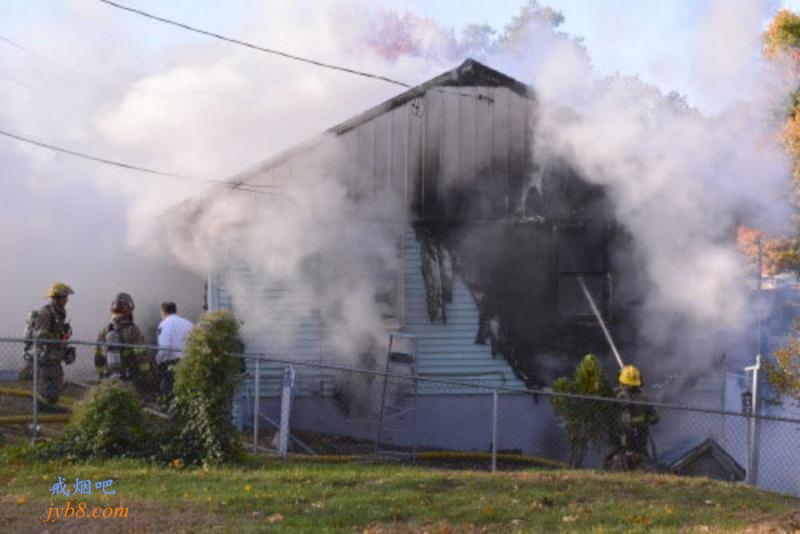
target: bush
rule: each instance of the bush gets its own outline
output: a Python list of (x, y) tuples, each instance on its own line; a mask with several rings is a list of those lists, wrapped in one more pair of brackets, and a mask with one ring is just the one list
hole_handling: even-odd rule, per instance
[(145, 457), (153, 453), (154, 432), (143, 410), (142, 403), (133, 389), (126, 384), (115, 381), (105, 381), (92, 390), (89, 396), (77, 406), (65, 430), (65, 435), (35, 451), (37, 456), (83, 459), (121, 457)]
[(204, 315), (190, 334), (181, 362), (175, 368), (174, 396), (170, 406), (170, 413), (173, 419), (173, 433), (172, 440), (168, 447), (173, 458), (181, 458), (185, 464), (212, 465), (231, 461), (240, 455), (239, 440), (232, 418), (232, 408), (235, 393), (241, 377), (241, 359), (234, 355), (238, 349), (238, 323), (232, 314), (226, 311), (216, 311)]
[[(551, 399), (555, 412), (563, 419), (570, 449), (570, 466), (581, 467), (590, 442), (597, 444), (607, 441), (613, 433), (618, 416), (618, 405), (614, 403), (556, 396)], [(615, 397), (614, 392), (604, 376), (598, 358), (593, 354), (587, 354), (576, 369), (574, 378), (561, 377), (552, 384), (553, 392), (602, 397)]]

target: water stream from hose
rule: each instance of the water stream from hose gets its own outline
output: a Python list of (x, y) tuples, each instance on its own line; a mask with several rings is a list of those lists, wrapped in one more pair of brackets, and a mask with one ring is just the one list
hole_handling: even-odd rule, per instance
[(587, 299), (594, 314), (599, 322), (604, 334), (611, 349), (620, 367), (621, 368), (625, 366), (610, 333), (601, 315), (591, 294), (587, 288), (582, 277), (577, 277), (584, 294)]

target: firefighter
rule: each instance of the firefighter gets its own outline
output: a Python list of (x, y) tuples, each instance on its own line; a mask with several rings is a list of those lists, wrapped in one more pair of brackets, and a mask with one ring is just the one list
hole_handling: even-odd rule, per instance
[(95, 356), (95, 367), (100, 378), (118, 378), (124, 381), (131, 381), (142, 396), (153, 395), (151, 374), (152, 366), (148, 352), (144, 347), (130, 347), (118, 345), (144, 345), (145, 341), (141, 332), (134, 322), (133, 315), (135, 304), (130, 294), (122, 292), (113, 299), (110, 309), (112, 315), (108, 324), (100, 332), (97, 339), (99, 344), (96, 349)]
[(42, 340), (37, 345), (36, 353), (38, 368), (38, 395), (42, 405), (40, 409), (44, 412), (58, 413), (66, 411), (57, 405), (63, 383), (63, 370), (61, 361), (71, 365), (75, 360), (75, 350), (66, 343), (71, 336), (71, 329), (66, 317), (66, 306), (69, 295), (75, 294), (71, 287), (61, 282), (54, 282), (47, 291), (46, 296), (50, 298), (50, 303), (40, 309), (34, 323), (32, 335), (37, 341)]
[[(624, 403), (621, 407), (619, 423), (619, 444), (618, 454), (622, 462), (622, 467), (626, 469), (635, 469), (644, 463), (652, 462), (647, 450), (650, 426), (659, 422), (659, 417), (652, 406), (641, 404), (630, 404)], [(619, 387), (617, 391), (617, 399), (645, 403), (649, 401), (641, 392), (642, 379), (639, 371), (634, 365), (626, 365), (621, 370), (619, 376)]]

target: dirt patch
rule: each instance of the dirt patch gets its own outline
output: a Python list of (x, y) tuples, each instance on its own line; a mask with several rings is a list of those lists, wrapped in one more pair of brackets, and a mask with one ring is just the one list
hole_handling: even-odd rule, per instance
[[(152, 502), (128, 501), (113, 503), (109, 501), (102, 502), (87, 502), (85, 509), (89, 512), (82, 517), (59, 518), (56, 522), (46, 522), (52, 501), (40, 501), (19, 503), (10, 498), (6, 498), (0, 501), (0, 517), (4, 517), (7, 521), (2, 529), (6, 532), (86, 532), (90, 533), (113, 532), (130, 532), (143, 533), (170, 532), (187, 533), (212, 530), (216, 527), (225, 530), (231, 525), (231, 518), (223, 514), (207, 509), (196, 503), (190, 505), (178, 506)], [(127, 509), (127, 517), (93, 518), (89, 517), (94, 507)], [(66, 502), (57, 502), (58, 507), (63, 507)], [(72, 506), (76, 506), (76, 501), (71, 501)]]
[(456, 525), (446, 520), (442, 520), (434, 523), (427, 523), (420, 525), (396, 522), (392, 523), (373, 523), (364, 528), (363, 534), (404, 534), (408, 533), (421, 534), (449, 534), (460, 533), (471, 534), (475, 533), (486, 532), (486, 529), (482, 529), (473, 525), (457, 524)]

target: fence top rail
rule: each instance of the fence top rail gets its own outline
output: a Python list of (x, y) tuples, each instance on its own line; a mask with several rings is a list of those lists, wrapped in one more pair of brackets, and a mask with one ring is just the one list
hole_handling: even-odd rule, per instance
[[(378, 369), (369, 369), (330, 363), (324, 363), (314, 360), (291, 359), (262, 352), (230, 353), (238, 358), (251, 359), (285, 365), (304, 366), (346, 372), (352, 372), (377, 376), (390, 377), (455, 387), (471, 389), (488, 393), (522, 394), (536, 397), (559, 398), (598, 402), (621, 405), (640, 405), (669, 410), (689, 411), (694, 412), (789, 423), (800, 424), (800, 419), (765, 415), (746, 414), (726, 410), (688, 406), (649, 401), (645, 402), (605, 397), (557, 392), (547, 389), (526, 389), (507, 386), (491, 386), (455, 380), (420, 376), (412, 377), (406, 374), (393, 373)], [(141, 348), (154, 350), (177, 351), (182, 349), (160, 348), (154, 345), (141, 345), (118, 343), (111, 344), (99, 341), (33, 339), (26, 338), (0, 337), (0, 343), (36, 343), (49, 344), (62, 343), (73, 345), (101, 347), (110, 346), (125, 348)]]
[(62, 340), (39, 338), (18, 338), (0, 337), (0, 343), (39, 344), (45, 345), (52, 344), (58, 344), (84, 346), (99, 347), (103, 347), (112, 346), (116, 348), (133, 348), (153, 350), (174, 351), (182, 351), (183, 349), (164, 347), (160, 347), (156, 345), (142, 344), (130, 344), (118, 342), (110, 343), (103, 341), (87, 341), (71, 339), (66, 340)]
[(706, 408), (649, 401), (645, 402), (614, 398), (556, 392), (549, 389), (525, 389), (506, 386), (490, 386), (444, 379), (397, 374), (377, 369), (369, 369), (305, 360), (294, 360), (275, 356), (265, 353), (255, 353), (245, 352), (236, 356), (255, 359), (262, 361), (287, 365), (303, 366), (347, 372), (351, 372), (381, 376), (391, 376), (408, 380), (477, 389), (491, 394), (495, 391), (510, 394), (521, 394), (554, 398), (565, 398), (577, 400), (600, 402), (619, 405), (641, 405), (668, 410), (683, 411), (740, 417), (781, 422), (800, 424), (800, 419), (764, 415), (744, 414), (739, 412), (710, 408)]

